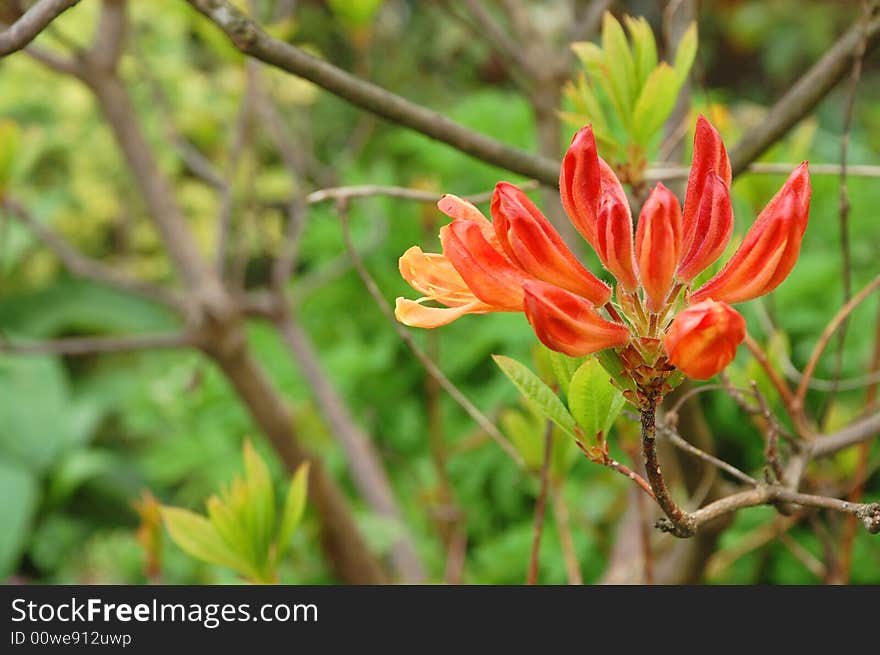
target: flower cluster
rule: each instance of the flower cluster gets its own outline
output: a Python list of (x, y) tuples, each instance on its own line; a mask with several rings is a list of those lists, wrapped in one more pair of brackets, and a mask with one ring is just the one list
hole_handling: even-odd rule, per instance
[(731, 166), (719, 133), (702, 115), (696, 125), (693, 156), (683, 208), (673, 193), (658, 182), (644, 203), (634, 231), (628, 195), (610, 166), (599, 157), (590, 125), (578, 131), (563, 159), (559, 183), (562, 203), (571, 221), (618, 283), (615, 290), (584, 268), (551, 224), (520, 188), (505, 182), (497, 184), (490, 204), (491, 222), (472, 203), (448, 194), (437, 204), (453, 221), (441, 229), (442, 254), (425, 253), (415, 245), (400, 258), (400, 273), (423, 296), (416, 301), (397, 298), (396, 317), (407, 326), (430, 328), (444, 325), (466, 314), (522, 310), (541, 342), (551, 349), (574, 357), (613, 348), (639, 388), (668, 376), (676, 368), (689, 377), (707, 380), (728, 365), (745, 336), (745, 319), (730, 306), (771, 292), (787, 277), (796, 262), (808, 218), (811, 190), (806, 161), (796, 169), (750, 227), (737, 251), (716, 276), (692, 291), (693, 280), (723, 254), (731, 237), (734, 222), (730, 196)]

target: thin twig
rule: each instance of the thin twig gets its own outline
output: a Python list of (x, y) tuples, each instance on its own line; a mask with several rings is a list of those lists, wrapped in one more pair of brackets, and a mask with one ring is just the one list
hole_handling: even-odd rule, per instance
[[(357, 185), (322, 189), (309, 193), (306, 197), (306, 202), (310, 205), (332, 200), (336, 201), (357, 198), (384, 196), (434, 204), (441, 198), (442, 194), (399, 186), (367, 185)], [(493, 190), (465, 196), (464, 198), (475, 204), (488, 201), (492, 198)], [(539, 184), (536, 180), (529, 180), (516, 185), (523, 190), (529, 190), (538, 188)]]
[(658, 425), (656, 429), (661, 436), (678, 448), (712, 465), (747, 484), (753, 485), (757, 485), (758, 481), (739, 469), (724, 461), (698, 448), (683, 438), (674, 430), (664, 425)]
[(38, 0), (19, 18), (15, 22), (0, 33), (0, 58), (24, 48), (32, 41), (56, 18), (63, 12), (77, 4), (80, 0)]
[(539, 565), (539, 558), (546, 508), (546, 503), (549, 487), (549, 472), (551, 461), (553, 438), (553, 423), (548, 420), (545, 428), (543, 457), (540, 476), (540, 489), (535, 508), (533, 527), (533, 534), (530, 561), (527, 575), (526, 584), (531, 585), (537, 584)]
[(828, 324), (819, 339), (805, 367), (802, 379), (797, 389), (796, 396), (797, 401), (802, 405), (807, 393), (809, 382), (813, 375), (820, 358), (832, 336), (848, 317), (871, 293), (880, 288), (880, 275), (878, 275), (860, 291), (845, 304), (841, 308)]
[(7, 196), (0, 200), (0, 206), (25, 227), (57, 257), (68, 271), (75, 275), (140, 296), (178, 310), (183, 309), (183, 302), (177, 295), (153, 284), (134, 278), (114, 268), (83, 255), (46, 224), (38, 220), (18, 201)]
[(522, 466), (522, 459), (515, 449), (493, 423), (478, 409), (464, 395), (426, 354), (418, 347), (410, 334), (397, 321), (391, 308), (374, 279), (367, 269), (351, 238), (346, 208), (343, 201), (338, 208), (345, 246), (350, 258), (364, 285), (382, 312), (391, 323), (398, 335), (431, 376), (435, 377), (440, 385), (452, 398), (518, 465)]
[(783, 469), (779, 461), (778, 445), (779, 427), (764, 396), (760, 391), (756, 382), (752, 379), (751, 384), (755, 398), (757, 399), (761, 414), (766, 422), (766, 441), (765, 458), (770, 469), (775, 477), (775, 481), (781, 484), (785, 484), (785, 478)]
[(571, 530), (570, 514), (567, 503), (564, 497), (564, 490), (561, 483), (553, 486), (551, 495), (554, 507), (554, 514), (569, 585), (582, 585), (583, 581)]

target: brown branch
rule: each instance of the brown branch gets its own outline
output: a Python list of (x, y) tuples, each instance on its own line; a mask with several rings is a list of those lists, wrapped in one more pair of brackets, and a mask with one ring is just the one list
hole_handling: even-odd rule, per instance
[(773, 106), (760, 124), (750, 131), (730, 152), (733, 174), (737, 175), (767, 150), (770, 146), (781, 138), (799, 121), (814, 108), (851, 69), (853, 58), (859, 55), (864, 41), (865, 52), (869, 52), (880, 43), (880, 18), (876, 13), (876, 7), (872, 7), (870, 19), (866, 21), (861, 19), (841, 36), (818, 62), (805, 72), (793, 86)]
[(758, 481), (739, 469), (720, 459), (698, 448), (679, 435), (678, 432), (664, 425), (659, 425), (656, 429), (661, 436), (678, 448), (710, 464), (743, 482), (750, 485), (757, 485)]
[(183, 307), (183, 301), (175, 294), (160, 287), (129, 276), (114, 268), (83, 255), (47, 225), (39, 221), (18, 201), (7, 196), (0, 201), (0, 206), (6, 210), (25, 227), (55, 255), (66, 269), (75, 275), (140, 296), (178, 310)]
[(549, 471), (550, 467), (553, 441), (553, 422), (547, 421), (544, 437), (544, 445), (542, 465), (540, 473), (540, 489), (535, 508), (533, 527), (533, 537), (528, 571), (526, 581), (527, 585), (537, 585), (539, 566), (539, 557), (542, 538), (547, 497), (549, 489)]
[(858, 420), (834, 433), (819, 437), (811, 444), (810, 453), (813, 458), (819, 458), (829, 456), (851, 446), (867, 441), (880, 433), (880, 411), (865, 418)]
[(406, 126), (482, 160), (553, 186), (558, 185), (559, 161), (534, 155), (507, 145), (461, 125), (438, 113), (425, 108), (366, 81), (362, 80), (327, 62), (314, 57), (293, 45), (271, 38), (252, 20), (226, 0), (186, 0), (189, 4), (216, 24), (229, 38), (236, 48), (248, 55), (310, 81), (355, 105), (393, 122)]
[(567, 503), (564, 497), (564, 491), (561, 485), (555, 485), (551, 494), (559, 539), (568, 579), (569, 585), (583, 585), (583, 580), (571, 530), (570, 514)]
[(10, 341), (0, 338), (0, 352), (9, 354), (24, 355), (85, 355), (150, 350), (176, 349), (197, 347), (200, 343), (199, 336), (189, 333), (141, 334), (116, 337), (74, 337), (45, 341)]
[(0, 58), (24, 48), (32, 41), (56, 18), (63, 12), (77, 4), (80, 0), (38, 0), (19, 18), (15, 22), (0, 33)]

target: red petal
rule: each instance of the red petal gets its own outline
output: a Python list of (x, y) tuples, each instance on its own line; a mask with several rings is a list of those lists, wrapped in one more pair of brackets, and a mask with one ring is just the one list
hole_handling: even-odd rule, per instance
[(733, 214), (728, 186), (720, 176), (712, 174), (707, 180), (702, 192), (701, 200), (695, 223), (695, 228), (689, 247), (683, 255), (677, 273), (678, 280), (689, 282), (718, 259), (724, 251), (730, 239), (733, 228)]
[(681, 242), (681, 212), (678, 201), (674, 194), (661, 184), (657, 183), (644, 205), (639, 218), (636, 236), (636, 256), (641, 282), (646, 292), (648, 309), (655, 312), (660, 311), (664, 305), (666, 296), (672, 285), (675, 271), (678, 261)]
[(596, 311), (592, 305), (579, 296), (553, 285), (535, 280), (524, 282), (523, 287), (525, 295), (525, 313), (540, 341), (552, 350), (577, 357), (586, 355), (607, 348), (625, 345), (629, 341), (630, 335), (629, 331), (624, 325), (605, 320)]

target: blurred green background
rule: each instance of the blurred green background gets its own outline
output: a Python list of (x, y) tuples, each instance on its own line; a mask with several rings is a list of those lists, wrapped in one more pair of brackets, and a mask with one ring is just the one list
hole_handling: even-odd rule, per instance
[[(251, 436), (282, 484), (282, 469), (220, 374), (197, 352), (151, 352), (78, 357), (0, 355), (0, 576), (22, 582), (141, 583), (147, 580), (134, 503), (148, 489), (163, 503), (201, 509), (205, 498), (241, 470), (241, 440)], [(382, 456), (431, 580), (442, 581), (446, 557), (437, 520), (439, 484), (430, 453), (426, 377), (346, 262), (340, 226), (331, 204), (310, 207), (298, 268), (290, 284), (299, 317), (318, 349), (323, 366)], [(0, 114), (22, 130), (9, 193), (87, 254), (149, 279), (167, 281), (171, 269), (113, 141), (87, 89), (20, 54), (0, 60)], [(313, 1), (297, 2), (291, 15), (270, 25), (274, 34), (502, 141), (532, 151), (537, 150), (533, 110), (485, 43), (436, 3), (397, 0), (356, 4)], [(223, 170), (245, 80), (243, 60), (210, 24), (179, 0), (131, 3), (130, 47), (121, 67), (142, 120), (206, 253), (210, 253), (219, 209), (219, 196), (187, 170), (165, 138), (171, 125)], [(859, 3), (730, 1), (701, 3), (699, 49), (693, 73), (693, 98), (733, 144), (861, 12)], [(397, 126), (387, 124), (296, 78), (266, 69), (264, 79), (311, 171), (305, 190), (343, 184), (390, 184), (461, 195), (489, 190), (498, 179), (520, 179)], [(444, 394), (438, 431), (448, 451), (448, 476), (467, 528), (465, 583), (522, 583), (529, 557), (537, 479), (521, 472)], [(5, 340), (172, 330), (178, 320), (157, 306), (69, 276), (50, 253), (12, 220), (0, 224), (0, 327)], [(813, 207), (801, 258), (791, 277), (762, 306), (786, 335), (777, 345), (800, 369), (842, 296), (836, 176), (814, 176)], [(491, 362), (493, 352), (527, 359), (536, 340), (522, 315), (469, 316), (435, 332), (414, 334), (476, 405), (492, 416), (519, 403), (516, 391)], [(397, 257), (413, 243), (433, 251), (443, 217), (432, 206), (385, 198), (354, 201), (351, 210), (353, 234), (387, 299), (413, 294), (397, 273)], [(601, 580), (629, 497), (627, 480), (578, 457), (563, 483), (577, 554), (586, 583)], [(266, 136), (258, 134), (239, 171), (238, 188), (252, 188), (260, 203), (242, 203), (235, 220), (239, 246), (245, 248), (248, 285), (265, 284), (269, 258), (282, 230), (284, 216), (259, 204), (284, 203), (294, 188)], [(255, 322), (249, 329), (257, 353), (293, 409), (301, 432), (354, 497), (342, 453), (315, 408), (308, 385), (273, 329)], [(838, 162), (846, 88), (843, 84), (763, 160)], [(723, 457), (749, 471), (761, 470), (764, 441), (727, 395), (716, 391), (698, 396)], [(850, 180), (853, 289), (858, 289), (878, 273), (880, 191), (874, 178)], [(706, 577), (713, 583), (814, 583), (823, 581), (779, 541), (772, 541)], [(868, 58), (859, 89), (849, 150), (852, 163), (880, 163), (880, 91), (876, 59)], [(316, 544), (316, 526), (311, 509), (282, 572), (283, 583), (333, 582)], [(853, 314), (846, 337), (842, 377), (864, 376), (874, 346), (877, 294)], [(160, 580), (170, 583), (232, 583), (233, 573), (193, 561), (165, 536)], [(782, 175), (744, 175), (733, 184), (739, 236), (784, 180)], [(65, 42), (88, 43), (99, 3), (84, 1), (37, 42), (62, 49)], [(880, 584), (880, 539), (856, 531), (851, 582)], [(772, 507), (741, 511), (718, 547), (733, 550), (776, 514)], [(829, 430), (855, 418), (864, 408), (865, 389), (841, 391), (824, 411)], [(398, 529), (353, 500), (359, 524), (376, 551), (386, 552)], [(567, 579), (556, 531), (548, 526), (541, 554), (541, 582), (562, 583)], [(851, 477), (857, 459), (852, 449), (818, 467), (817, 476), (832, 483)], [(645, 15), (659, 33), (661, 2), (617, 2), (614, 11)], [(788, 534), (817, 558), (824, 558), (822, 540), (807, 521)], [(536, 21), (564, 23), (558, 3), (532, 3)], [(756, 302), (742, 307), (752, 331), (763, 339), (767, 333)], [(755, 372), (747, 352), (741, 352), (730, 377), (741, 384)], [(866, 498), (878, 498), (880, 479), (875, 471), (866, 486)], [(832, 354), (823, 359), (817, 377), (833, 376)], [(156, 103), (155, 85), (168, 97), (168, 112)], [(822, 410), (826, 395), (814, 392), (809, 403)], [(561, 144), (575, 130), (564, 126)]]

